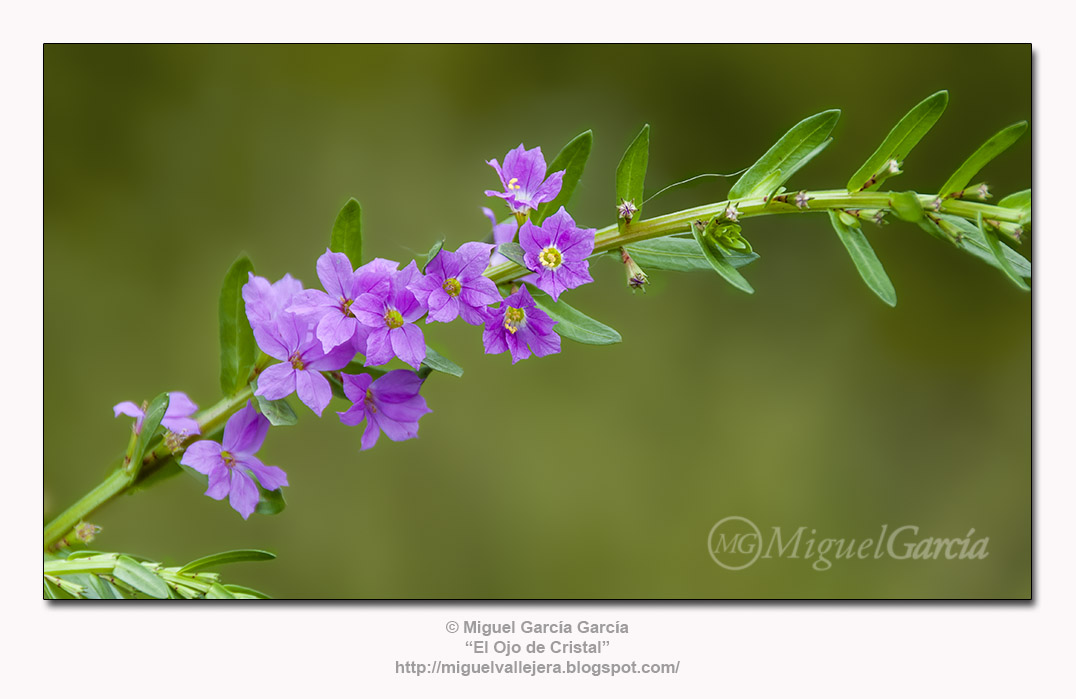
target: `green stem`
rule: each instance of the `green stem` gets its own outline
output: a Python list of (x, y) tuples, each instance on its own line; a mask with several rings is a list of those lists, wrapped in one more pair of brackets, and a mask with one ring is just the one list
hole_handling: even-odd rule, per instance
[[(763, 196), (735, 201), (741, 219), (758, 216), (818, 212), (834, 209), (892, 209), (891, 198), (895, 192), (850, 192), (843, 190), (808, 191), (808, 208), (799, 208), (793, 202), (796, 193), (788, 193), (788, 203), (768, 201)], [(692, 221), (709, 218), (724, 211), (732, 202), (723, 201), (672, 213), (641, 221), (632, 221), (621, 233), (616, 224), (596, 231), (594, 256), (632, 243), (679, 233), (686, 233)], [(939, 211), (975, 221), (979, 211), (985, 217), (1004, 222), (1019, 223), (1020, 211), (965, 200), (949, 199), (941, 202)], [(507, 262), (488, 269), (485, 274), (497, 284), (504, 284), (531, 273), (513, 262)], [(917, 194), (920, 203), (927, 212), (933, 211), (936, 195)]]
[[(144, 458), (142, 467), (136, 479), (124, 470), (122, 459), (113, 471), (100, 483), (44, 527), (44, 546), (46, 550), (53, 548), (80, 522), (88, 518), (94, 511), (124, 492), (139, 480), (147, 477), (172, 457), (172, 452), (162, 441)], [(196, 415), (202, 435), (208, 435), (219, 429), (229, 417), (243, 407), (253, 394), (253, 387), (249, 384), (233, 396), (225, 398)]]

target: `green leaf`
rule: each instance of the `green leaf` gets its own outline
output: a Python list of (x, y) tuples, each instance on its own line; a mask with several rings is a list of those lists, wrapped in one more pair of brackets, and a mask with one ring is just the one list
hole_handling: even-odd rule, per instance
[(219, 583), (213, 583), (205, 596), (206, 599), (238, 599), (232, 593)]
[[(1001, 265), (994, 255), (992, 250), (981, 230), (974, 224), (958, 216), (946, 214), (937, 214), (938, 218), (946, 221), (959, 229), (963, 236), (962, 242), (958, 244), (960, 249), (1001, 270)], [(1016, 251), (1006, 246), (1002, 246), (1002, 252), (1013, 269), (1023, 278), (1031, 278), (1031, 263)]]
[(438, 241), (432, 246), (427, 254), (425, 262), (422, 269), (423, 273), (425, 273), (426, 269), (443, 247), (444, 240), (443, 238)]
[(891, 209), (896, 216), (902, 220), (912, 222), (916, 222), (924, 219), (924, 213), (923, 208), (915, 192), (910, 191), (906, 192), (894, 192), (890, 198)]
[(266, 515), (274, 515), (278, 514), (284, 510), (286, 506), (286, 501), (283, 492), (283, 488), (279, 488), (271, 491), (264, 489), (259, 483), (259, 500), (255, 509), (255, 513)]
[(1012, 282), (1023, 290), (1029, 291), (1030, 288), (1006, 257), (1003, 251), (1004, 247), (996, 235), (983, 221), (982, 213), (980, 211), (977, 216), (977, 221), (978, 227), (984, 238), (999, 267)]
[(876, 295), (891, 307), (896, 305), (896, 292), (890, 280), (858, 223), (854, 220), (856, 225), (850, 227), (835, 211), (829, 210), (829, 215), (832, 226), (852, 259), (861, 277)]
[(520, 266), (526, 268), (524, 257), (525, 252), (519, 243), (513, 242), (507, 242), (501, 244), (498, 248), (499, 252), (511, 261)]
[(534, 290), (533, 297), (537, 306), (544, 310), (557, 323), (552, 327), (559, 336), (584, 344), (597, 345), (607, 345), (621, 342), (622, 338), (616, 330), (593, 319), (573, 308), (563, 301), (554, 302), (551, 297), (540, 291)]
[(232, 584), (225, 584), (224, 588), (238, 597), (247, 597), (259, 599), (271, 599), (270, 596), (257, 590), (244, 586)]
[(872, 177), (882, 171), (891, 159), (902, 163), (911, 151), (940, 118), (948, 103), (948, 92), (943, 90), (935, 93), (918, 104), (895, 125), (878, 148), (849, 180), (847, 186), (848, 191), (872, 191), (880, 188), (881, 180), (868, 184)]
[(460, 367), (431, 348), (427, 345), (426, 352), (426, 358), (423, 360), (422, 365), (432, 370), (458, 377), (462, 377), (464, 370)]
[(170, 402), (168, 393), (161, 393), (152, 400), (148, 406), (142, 422), (141, 430), (137, 437), (132, 451), (128, 469), (132, 473), (137, 473), (141, 468), (145, 455), (155, 438), (158, 429)]
[(220, 295), (219, 304), (220, 357), (221, 361), (220, 384), (222, 392), (225, 396), (233, 395), (246, 385), (254, 368), (256, 359), (256, 345), (252, 330), (245, 313), (245, 307), (241, 292), (242, 288), (248, 281), (248, 276), (253, 270), (253, 265), (245, 255), (241, 255), (231, 266), (225, 276)]
[(189, 573), (204, 569), (213, 568), (227, 564), (240, 562), (272, 560), (276, 558), (275, 554), (265, 550), (249, 549), (240, 549), (221, 552), (199, 558), (184, 565), (178, 572), (182, 574)]
[[(618, 165), (615, 175), (617, 204), (622, 200), (633, 202), (636, 207), (637, 211), (633, 220), (638, 220), (641, 215), (644, 191), (644, 182), (648, 164), (650, 126), (646, 124), (629, 146)], [(619, 226), (624, 227), (624, 221), (619, 219)]]
[[(712, 270), (710, 263), (695, 239), (665, 237), (629, 244), (626, 248), (633, 259), (643, 268), (679, 271)], [(760, 258), (757, 253), (744, 254), (731, 251), (725, 258), (735, 267), (742, 267)]]
[(362, 263), (362, 250), (363, 246), (362, 227), (362, 212), (360, 203), (355, 198), (350, 198), (339, 212), (332, 228), (329, 247), (331, 251), (346, 254), (353, 267), (359, 267)]
[(259, 411), (268, 419), (271, 425), (276, 426), (289, 426), (297, 424), (298, 420), (297, 415), (285, 399), (270, 400), (260, 395), (255, 395), (255, 399), (257, 403)]
[(1031, 197), (1031, 188), (1013, 193), (1001, 199), (997, 205), (1000, 207), (1028, 211), (1030, 211), (1032, 198)]
[(1027, 121), (1021, 121), (1006, 128), (996, 134), (974, 152), (953, 174), (942, 187), (939, 193), (940, 197), (945, 198), (964, 189), (981, 169), (993, 159), (1015, 143), (1026, 130), (1028, 125)]
[(558, 211), (561, 206), (567, 206), (574, 191), (582, 175), (593, 144), (593, 134), (591, 130), (587, 130), (574, 138), (565, 146), (547, 168), (547, 175), (565, 169), (560, 192), (554, 200), (541, 204), (536, 212), (532, 213), (530, 220), (537, 226), (548, 216)]
[(115, 578), (129, 585), (137, 591), (154, 598), (165, 599), (169, 598), (169, 590), (167, 584), (156, 575), (128, 556), (122, 555), (117, 557), (114, 573)]
[(744, 277), (740, 274), (726, 257), (724, 251), (715, 251), (705, 240), (703, 232), (696, 227), (692, 225), (692, 233), (699, 247), (702, 251), (711, 268), (733, 286), (749, 294), (753, 294), (754, 290)]
[[(828, 138), (840, 116), (840, 110), (833, 109), (806, 118), (794, 126), (739, 178), (729, 192), (728, 199), (737, 199), (762, 196), (768, 194), (787, 181), (799, 169), (829, 144)], [(773, 173), (778, 170), (782, 172), (775, 178)]]

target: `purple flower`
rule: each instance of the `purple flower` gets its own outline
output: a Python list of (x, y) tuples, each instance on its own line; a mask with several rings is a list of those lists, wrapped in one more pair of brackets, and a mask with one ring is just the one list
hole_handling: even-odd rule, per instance
[(449, 322), (460, 316), (470, 325), (481, 325), (485, 320), (485, 307), (499, 301), (501, 297), (495, 284), (483, 275), (488, 263), (493, 245), (475, 242), (462, 244), (456, 252), (441, 250), (427, 266), (425, 275), (412, 282), (409, 287), (419, 301), (428, 307), (429, 313), (426, 322)]
[(594, 251), (595, 229), (578, 229), (570, 215), (561, 207), (559, 211), (545, 219), (540, 228), (526, 220), (520, 229), (520, 243), (525, 252), (524, 259), (529, 269), (536, 273), (523, 279), (548, 292), (555, 302), (562, 292), (593, 281), (589, 273), (589, 264), (586, 258)]
[(422, 276), (413, 260), (405, 269), (394, 273), (385, 293), (365, 293), (352, 305), (352, 311), (360, 322), (371, 329), (365, 347), (366, 366), (376, 366), (384, 364), (396, 356), (417, 370), (426, 356), (426, 351), (423, 332), (414, 324), (428, 309), (407, 287)]
[[(175, 434), (186, 435), (200, 435), (200, 428), (198, 422), (190, 417), (198, 410), (198, 406), (192, 402), (184, 392), (169, 392), (169, 403), (161, 423), (164, 427)], [(114, 418), (123, 415), (135, 418), (134, 432), (140, 433), (145, 414), (143, 409), (130, 401), (124, 401), (114, 406)]]
[(507, 350), (511, 352), (512, 364), (533, 354), (540, 357), (560, 352), (560, 338), (552, 329), (555, 322), (542, 310), (538, 308), (527, 290), (526, 286), (522, 286), (518, 291), (502, 300), (499, 309), (489, 311), (483, 335), (483, 341), (486, 354), (498, 354)]
[(514, 213), (522, 213), (530, 209), (536, 209), (539, 204), (553, 200), (560, 192), (565, 171), (557, 171), (546, 177), (547, 166), (540, 148), (535, 148), (527, 152), (522, 144), (506, 155), (502, 167), (495, 158), (486, 163), (496, 170), (504, 188), (503, 192), (488, 190), (484, 194), (504, 199)]
[(252, 328), (260, 326), (273, 326), (276, 320), (293, 301), (294, 297), (302, 291), (302, 283), (287, 274), (279, 280), (272, 284), (265, 278), (249, 273), (249, 282), (242, 287), (242, 294), (246, 307), (246, 313)]
[(316, 334), (325, 352), (356, 339), (360, 349), (365, 346), (367, 330), (354, 316), (351, 307), (361, 294), (387, 290), (392, 274), (396, 271), (397, 263), (378, 258), (354, 271), (346, 254), (327, 251), (317, 261), (316, 269), (325, 291), (311, 289), (297, 294), (287, 310), (306, 316), (316, 325)]
[(326, 353), (320, 340), (315, 337), (312, 324), (298, 314), (283, 312), (276, 320), (275, 324), (255, 327), (254, 332), (259, 347), (267, 354), (281, 361), (268, 367), (259, 375), (256, 394), (271, 400), (281, 399), (294, 392), (298, 394), (299, 399), (319, 416), (331, 399), (331, 388), (327, 379), (319, 372), (341, 369), (354, 357), (354, 347), (349, 344), (342, 345)]
[[(510, 219), (499, 225), (493, 211), (487, 207), (482, 207), (483, 212), (491, 222), (492, 226), (492, 233), (495, 246), (501, 245), (502, 243), (511, 242), (514, 238), (519, 226), (517, 221)], [(498, 265), (509, 261), (508, 258), (495, 250), (490, 260), (490, 265)]]
[(186, 449), (180, 463), (208, 476), (208, 487), (205, 494), (218, 501), (229, 495), (230, 505), (246, 519), (256, 508), (259, 498), (258, 490), (255, 480), (264, 488), (271, 491), (288, 485), (286, 473), (278, 467), (265, 465), (253, 455), (260, 449), (270, 425), (269, 420), (257, 412), (248, 400), (247, 406), (231, 416), (226, 423), (222, 440), (223, 444), (208, 440), (197, 441)]
[(345, 425), (358, 425), (365, 419), (367, 424), (361, 439), (361, 447), (364, 451), (375, 445), (382, 431), (394, 442), (417, 438), (418, 422), (421, 416), (430, 412), (424, 398), (418, 394), (423, 381), (414, 373), (406, 370), (392, 370), (374, 381), (369, 374), (342, 375), (345, 395), (353, 402), (352, 408), (338, 414)]

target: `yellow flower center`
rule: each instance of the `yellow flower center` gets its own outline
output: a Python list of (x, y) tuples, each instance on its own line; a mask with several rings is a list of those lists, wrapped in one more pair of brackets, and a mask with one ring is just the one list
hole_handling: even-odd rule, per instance
[(563, 260), (561, 252), (551, 245), (543, 249), (539, 255), (539, 260), (543, 267), (550, 269), (556, 269), (561, 265)]
[(509, 181), (507, 187), (510, 190), (517, 190), (521, 189), (521, 185), (517, 184), (518, 178), (513, 177)]
[(294, 369), (299, 370), (304, 370), (305, 365), (299, 353), (295, 351), (289, 358), (289, 360)]
[(386, 325), (389, 329), (396, 329), (401, 327), (405, 324), (401, 314), (398, 310), (392, 309), (385, 313), (384, 318)]
[(525, 312), (523, 308), (518, 308), (508, 307), (505, 314), (503, 325), (504, 329), (514, 335), (525, 320)]
[(354, 317), (350, 309), (350, 308), (354, 301), (354, 299), (346, 299), (341, 297), (340, 301), (344, 315), (347, 317)]
[(447, 278), (442, 285), (443, 290), (451, 297), (455, 297), (459, 295), (461, 291), (461, 283), (455, 278)]
[(378, 411), (374, 402), (374, 398), (371, 390), (367, 389), (365, 394), (365, 398), (364, 400), (366, 408), (371, 414), (379, 412)]
[(220, 455), (226, 466), (230, 468), (235, 465), (235, 460), (233, 455), (229, 452), (225, 450), (220, 451)]

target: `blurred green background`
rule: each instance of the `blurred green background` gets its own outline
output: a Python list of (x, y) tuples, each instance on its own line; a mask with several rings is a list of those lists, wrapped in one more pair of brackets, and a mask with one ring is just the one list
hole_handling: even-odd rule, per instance
[[(749, 298), (710, 274), (653, 271), (650, 294), (629, 294), (618, 262), (592, 261), (595, 284), (570, 292), (568, 302), (621, 331), (623, 344), (596, 348), (564, 341), (562, 355), (511, 365), (507, 355), (483, 356), (480, 332), (462, 323), (425, 325), (429, 343), (466, 369), (463, 379), (434, 375), (423, 390), (431, 408), (418, 439), (359, 453), (359, 431), (336, 421), (337, 400), (319, 421), (295, 401), (301, 424), (272, 430), (260, 455), (289, 473), (286, 512), (245, 521), (185, 476), (106, 506), (93, 520), (105, 529), (94, 546), (178, 562), (227, 548), (262, 547), (277, 551), (279, 560), (226, 569), (226, 579), (282, 597), (479, 598), (1029, 597), (1031, 590), (1031, 301), (996, 270), (899, 221), (866, 231), (897, 289), (899, 305), (890, 310), (866, 288), (824, 216), (751, 219), (743, 231), (763, 258), (744, 271), (758, 292)], [(596, 144), (571, 210), (578, 222), (597, 228), (613, 222), (613, 174), (620, 155), (644, 122), (652, 125), (648, 192), (702, 172), (729, 172), (746, 167), (799, 119), (831, 107), (843, 109), (832, 146), (789, 182), (790, 189), (841, 187), (907, 109), (937, 89), (950, 89), (950, 108), (908, 159), (894, 188), (933, 191), (972, 150), (1002, 127), (1032, 115), (1030, 46), (73, 46), (45, 45), (45, 375), (44, 515), (51, 518), (96, 483), (127, 442), (130, 420), (112, 418), (111, 405), (182, 389), (203, 407), (218, 400), (217, 293), (226, 268), (242, 250), (270, 280), (289, 272), (311, 286), (335, 214), (349, 195), (363, 201), (368, 254), (407, 261), (444, 234), (450, 249), (489, 232), (480, 206), (505, 210), (482, 193), (498, 181), (485, 162), (523, 142), (552, 156), (575, 134), (593, 128)], [(709, 529), (725, 515), (840, 538), (875, 538), (881, 526), (918, 525), (923, 537), (989, 536), (989, 557), (981, 561), (842, 561), (822, 573), (797, 560), (766, 560), (737, 573), (716, 566), (705, 549)], [(1027, 136), (982, 173), (998, 195), (1031, 186), (1031, 139)], [(732, 180), (704, 179), (651, 202), (648, 215), (721, 200)]]

